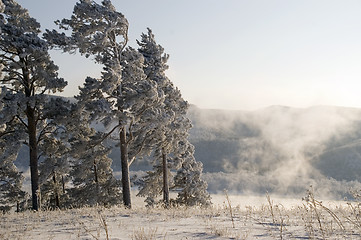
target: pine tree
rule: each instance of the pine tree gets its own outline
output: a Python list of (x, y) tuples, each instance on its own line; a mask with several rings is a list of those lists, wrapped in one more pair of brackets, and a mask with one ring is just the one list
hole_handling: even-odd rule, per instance
[[(5, 212), (11, 209), (16, 204), (18, 212), (20, 209), (20, 201), (24, 200), (26, 193), (23, 191), (21, 189), (23, 181), (23, 177), (16, 167), (13, 163), (17, 156), (17, 153), (20, 147), (19, 136), (21, 134), (17, 135), (11, 134), (14, 132), (15, 126), (7, 125), (6, 122), (6, 117), (7, 113), (4, 109), (4, 101), (3, 101), (6, 97), (6, 88), (2, 88), (4, 89), (0, 89), (0, 111), (3, 121), (0, 121), (0, 210)], [(4, 11), (4, 3), (0, 0), (0, 13)], [(0, 81), (2, 78), (1, 72), (3, 67), (0, 63)]]
[(67, 200), (68, 196), (65, 187), (66, 184), (70, 181), (69, 174), (70, 169), (69, 164), (69, 156), (70, 148), (69, 139), (78, 128), (71, 127), (74, 125), (79, 126), (80, 119), (79, 121), (78, 115), (75, 111), (76, 106), (77, 105), (64, 98), (51, 96), (44, 106), (44, 111), (43, 116), (48, 120), (44, 122), (47, 126), (42, 128), (43, 130), (39, 132), (39, 137), (43, 140), (38, 143), (39, 157), (39, 179), (41, 199), (40, 203), (46, 208), (61, 208)]
[(66, 142), (59, 139), (47, 137), (43, 141), (40, 147), (41, 151), (46, 153), (42, 161), (39, 165), (39, 175), (40, 183), (41, 203), (43, 207), (48, 208), (59, 208), (63, 207), (65, 202), (67, 202), (68, 197), (65, 185), (69, 182), (70, 178), (69, 177), (70, 168), (69, 157), (69, 148), (66, 144)]
[[(88, 77), (77, 98), (80, 104), (89, 112), (89, 121), (95, 121), (100, 122), (110, 129), (104, 136), (103, 140), (117, 130), (119, 131), (119, 143), (121, 155), (123, 200), (125, 206), (131, 207), (130, 189), (129, 166), (138, 153), (142, 152), (143, 142), (139, 137), (147, 135), (145, 128), (143, 134), (133, 135), (135, 123), (159, 100), (156, 90), (156, 83), (147, 79), (143, 72), (143, 56), (136, 51), (130, 48), (125, 49), (128, 40), (127, 36), (128, 24), (127, 20), (121, 13), (117, 12), (109, 0), (104, 0), (100, 5), (93, 1), (82, 0), (75, 5), (71, 19), (64, 19), (58, 23), (61, 28), (72, 30), (72, 35), (68, 37), (55, 31), (47, 31), (46, 38), (54, 44), (66, 51), (73, 51), (77, 48), (80, 53), (88, 57), (93, 56), (95, 61), (104, 66), (101, 79)], [(130, 148), (131, 143), (136, 143)]]
[(168, 68), (167, 61), (169, 57), (164, 51), (163, 47), (156, 43), (155, 38), (151, 30), (148, 27), (148, 33), (141, 36), (141, 41), (138, 41), (139, 51), (144, 56), (145, 60), (144, 71), (148, 78), (157, 82), (158, 90), (158, 94), (162, 96), (163, 100), (157, 109), (160, 113), (153, 116), (152, 121), (156, 123), (149, 145), (156, 149), (153, 155), (156, 159), (153, 172), (149, 172), (145, 178), (145, 183), (138, 194), (142, 196), (148, 195), (149, 200), (153, 197), (159, 195), (158, 188), (149, 188), (146, 183), (153, 184), (157, 182), (161, 174), (163, 179), (162, 183), (163, 201), (167, 207), (170, 201), (169, 197), (169, 193), (171, 174), (171, 169), (176, 170), (180, 167), (183, 159), (178, 157), (184, 150), (181, 143), (185, 141), (188, 136), (188, 131), (191, 127), (190, 120), (184, 117), (188, 108), (188, 104), (182, 97), (180, 92), (167, 77), (165, 72)]
[[(72, 183), (73, 187), (70, 190), (71, 200), (68, 204), (79, 207), (87, 205), (89, 206), (100, 205), (113, 205), (121, 202), (121, 194), (119, 181), (115, 179), (111, 168), (112, 160), (107, 157), (111, 149), (106, 147), (100, 142), (103, 135), (97, 132), (86, 123), (84, 120), (81, 125), (78, 124), (76, 131), (73, 131), (73, 135), (69, 141), (71, 145), (71, 150), (70, 154), (72, 158), (70, 175), (72, 179)], [(85, 111), (80, 109), (79, 109), (79, 111)]]
[(12, 134), (16, 126), (12, 126), (19, 123), (13, 123), (5, 125), (0, 132), (0, 210), (5, 211), (9, 211), (12, 207), (16, 206), (18, 212), (20, 209), (20, 203), (25, 201), (26, 193), (22, 189), (23, 177), (14, 164), (15, 159), (16, 160), (21, 144), (20, 140), (21, 138), (21, 134)]
[(184, 152), (181, 157), (183, 160), (181, 168), (177, 172), (174, 178), (175, 186), (174, 184), (174, 189), (177, 189), (178, 195), (176, 201), (179, 204), (190, 206), (198, 205), (201, 206), (208, 206), (211, 204), (209, 192), (208, 194), (207, 189), (207, 183), (201, 179), (201, 175), (203, 170), (203, 166), (201, 162), (197, 162), (194, 157), (194, 147), (188, 141), (185, 145), (187, 146), (187, 151)]
[[(166, 134), (166, 126), (172, 117), (165, 111), (164, 98), (166, 98), (164, 90), (170, 82), (168, 78), (166, 77), (165, 72), (168, 68), (167, 61), (169, 57), (168, 55), (164, 53), (164, 49), (156, 43), (152, 30), (148, 28), (148, 34), (141, 34), (141, 41), (137, 41), (138, 45), (140, 46), (138, 50), (144, 57), (145, 61), (144, 67), (144, 71), (148, 79), (154, 80), (157, 84), (158, 95), (162, 96), (162, 100), (157, 107), (158, 113), (152, 116), (152, 121), (156, 123), (151, 138), (147, 141), (150, 141), (149, 146), (157, 148), (153, 155), (158, 161), (154, 161), (153, 172), (148, 172), (147, 181), (151, 182), (152, 177), (156, 183), (162, 174), (162, 184), (163, 200), (166, 205), (169, 205), (169, 183), (168, 179), (170, 174), (168, 165), (166, 149), (164, 144), (168, 139), (165, 138)], [(151, 199), (159, 194), (155, 187), (153, 194), (148, 187), (144, 185), (144, 190), (141, 190), (138, 195), (141, 196), (148, 194)]]
[[(57, 72), (58, 68), (50, 59), (48, 52), (48, 43), (37, 36), (40, 32), (40, 25), (35, 19), (30, 17), (26, 9), (23, 8), (13, 0), (3, 0), (5, 7), (2, 20), (0, 23), (0, 62), (4, 65), (1, 83), (6, 89), (12, 97), (8, 97), (4, 104), (13, 108), (12, 115), (8, 116), (11, 121), (19, 121), (22, 125), (22, 132), (26, 132), (28, 140), (24, 142), (29, 146), (32, 199), (32, 206), (34, 210), (38, 210), (39, 175), (38, 170), (38, 161), (39, 155), (38, 144), (42, 139), (50, 130), (53, 126), (50, 127), (44, 114), (48, 97), (45, 93), (61, 91), (67, 84), (63, 79), (59, 78)], [(21, 130), (16, 130), (15, 135)]]
[[(162, 163), (156, 162), (155, 161), (152, 171), (147, 171), (146, 175), (141, 179), (139, 186), (140, 188), (138, 193), (137, 196), (144, 197), (146, 197), (145, 202), (146, 202), (148, 207), (153, 207), (158, 204), (161, 203), (165, 204), (164, 199), (160, 202), (156, 200), (163, 192), (164, 184), (163, 186), (164, 179), (163, 168)], [(168, 183), (172, 182), (172, 178), (170, 174), (168, 176)]]
[[(82, 105), (77, 102), (72, 103), (66, 102), (56, 108), (48, 114), (59, 116), (56, 120), (61, 124), (61, 131), (56, 132), (56, 138), (50, 138), (43, 141), (42, 148), (48, 152), (47, 157), (40, 165), (41, 172), (40, 176), (42, 180), (42, 201), (47, 204), (47, 207), (70, 207), (99, 204), (104, 205), (112, 205), (121, 202), (121, 194), (119, 181), (116, 180), (111, 169), (111, 159), (107, 157), (110, 149), (105, 147), (101, 142), (102, 134), (98, 133), (87, 121), (89, 112), (85, 111)], [(65, 117), (64, 115), (57, 112), (60, 111), (71, 117)]]
[[(144, 71), (148, 78), (157, 82), (159, 95), (163, 95), (163, 100), (158, 109), (161, 113), (156, 118), (158, 123), (152, 136), (152, 143), (156, 150), (153, 155), (156, 159), (155, 164), (153, 166), (153, 171), (149, 171), (143, 180), (143, 185), (140, 190), (139, 195), (147, 197), (148, 204), (155, 202), (154, 198), (160, 194), (160, 186), (156, 187), (157, 184), (162, 184), (163, 200), (167, 207), (169, 203), (169, 188), (180, 190), (176, 202), (181, 204), (192, 205), (198, 204), (203, 205), (210, 205), (210, 197), (206, 190), (207, 184), (201, 178), (202, 168), (202, 164), (194, 160), (194, 149), (188, 140), (189, 131), (192, 126), (190, 121), (186, 116), (187, 110), (189, 105), (182, 97), (180, 92), (165, 75), (165, 72), (168, 68), (167, 61), (169, 56), (164, 53), (164, 49), (156, 42), (152, 31), (148, 28), (148, 34), (142, 34), (142, 40), (138, 42), (139, 50), (143, 55), (145, 59)], [(171, 170), (178, 170), (174, 180), (174, 185), (172, 186), (170, 179)]]

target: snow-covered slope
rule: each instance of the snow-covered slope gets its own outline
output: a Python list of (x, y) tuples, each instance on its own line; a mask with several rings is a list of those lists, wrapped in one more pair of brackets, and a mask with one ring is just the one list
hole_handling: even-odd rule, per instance
[(0, 239), (38, 240), (91, 239), (131, 240), (136, 239), (165, 239), (174, 240), (189, 239), (198, 240), (211, 239), (215, 240), (248, 239), (270, 240), (287, 239), (361, 239), (361, 234), (359, 214), (360, 210), (355, 202), (350, 207), (344, 202), (337, 202), (323, 201), (317, 205), (298, 199), (283, 199), (271, 197), (267, 200), (266, 196), (258, 197), (249, 196), (245, 197), (236, 196), (212, 195), (213, 207), (209, 208), (190, 207), (184, 208), (146, 208), (135, 203), (131, 209), (120, 206), (109, 208), (99, 206), (91, 208), (71, 209), (64, 210), (14, 213), (4, 214), (0, 222)]

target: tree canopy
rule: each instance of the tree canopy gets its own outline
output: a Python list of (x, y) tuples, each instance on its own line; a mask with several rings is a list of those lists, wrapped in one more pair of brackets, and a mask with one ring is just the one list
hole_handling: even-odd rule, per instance
[[(168, 56), (164, 51), (163, 47), (157, 43), (151, 29), (141, 35), (137, 49), (128, 46), (128, 32), (129, 24), (124, 15), (116, 10), (110, 0), (103, 0), (100, 4), (90, 0), (80, 0), (75, 5), (71, 17), (56, 21), (59, 30), (47, 30), (41, 38), (40, 24), (23, 8), (13, 0), (3, 0), (0, 4), (1, 17), (0, 26), (0, 64), (1, 68), (0, 85), (0, 207), (7, 209), (26, 201), (26, 193), (21, 190), (23, 177), (14, 164), (20, 150), (25, 148), (29, 152), (32, 209), (38, 210), (42, 203), (44, 208), (59, 208), (63, 206), (106, 205), (120, 204), (121, 200), (126, 207), (131, 207), (131, 190), (129, 166), (138, 159), (148, 157), (153, 164), (153, 169), (144, 179), (143, 189), (139, 193), (148, 196), (148, 201), (154, 201), (162, 190), (164, 204), (169, 205), (169, 191), (176, 188), (179, 193), (176, 202), (189, 205), (199, 204), (204, 205), (209, 202), (205, 182), (201, 180), (202, 164), (195, 161), (193, 147), (188, 140), (188, 132), (192, 125), (186, 115), (189, 104), (183, 99), (180, 91), (166, 75)], [(75, 99), (71, 101), (55, 95), (64, 89), (68, 83), (58, 75), (58, 66), (50, 59), (49, 49), (59, 49), (64, 52), (79, 53), (104, 67), (99, 78), (88, 76)], [(121, 181), (116, 179), (111, 166), (113, 161), (108, 156), (113, 147), (108, 143), (112, 139), (120, 150), (120, 161), (122, 169)], [(95, 124), (102, 125), (101, 132), (94, 129)]]

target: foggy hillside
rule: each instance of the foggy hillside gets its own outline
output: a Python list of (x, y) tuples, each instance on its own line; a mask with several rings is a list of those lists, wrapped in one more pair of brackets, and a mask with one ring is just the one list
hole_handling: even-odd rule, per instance
[(350, 190), (360, 189), (361, 173), (361, 109), (325, 106), (321, 106), (302, 109), (279, 106), (272, 106), (267, 108), (249, 112), (243, 111), (203, 110), (193, 106), (189, 111), (189, 115), (195, 125), (191, 131), (191, 142), (196, 146), (195, 158), (204, 163), (204, 171), (208, 173), (205, 178), (209, 182), (211, 191), (219, 191), (226, 188), (236, 192), (249, 194), (270, 192), (285, 195), (302, 195), (312, 185), (315, 190), (326, 197), (349, 197)]
[(358, 170), (361, 166), (361, 109), (323, 106), (301, 109), (279, 106), (274, 106), (252, 112), (217, 110), (203, 110), (193, 106), (189, 112), (189, 116), (192, 120), (191, 141), (196, 147), (196, 158), (204, 163), (204, 171), (209, 172), (234, 172), (240, 170), (246, 170), (260, 173), (274, 171), (281, 168), (287, 170), (288, 165), (293, 168), (289, 170), (293, 171), (297, 174), (310, 174), (318, 171), (328, 176), (341, 180), (361, 180), (361, 175)]

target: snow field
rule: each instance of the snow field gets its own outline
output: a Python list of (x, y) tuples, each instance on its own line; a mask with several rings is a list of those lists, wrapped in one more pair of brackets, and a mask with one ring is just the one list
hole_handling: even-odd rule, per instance
[[(241, 197), (233, 195), (227, 197), (223, 195), (213, 195), (214, 206), (206, 209), (197, 207), (191, 208), (180, 207), (167, 209), (159, 208), (145, 208), (141, 198), (133, 198), (133, 210), (122, 207), (103, 208), (99, 207), (51, 211), (12, 213), (3, 215), (0, 225), (0, 239), (25, 239), (29, 240), (62, 239), (100, 239), (125, 240), (132, 239), (136, 240), (145, 239), (276, 239), (361, 239), (361, 210), (358, 203), (330, 202), (321, 203), (314, 199), (307, 201), (266, 197)], [(252, 200), (255, 204), (248, 205), (247, 199)], [(242, 202), (247, 204), (236, 204)]]

